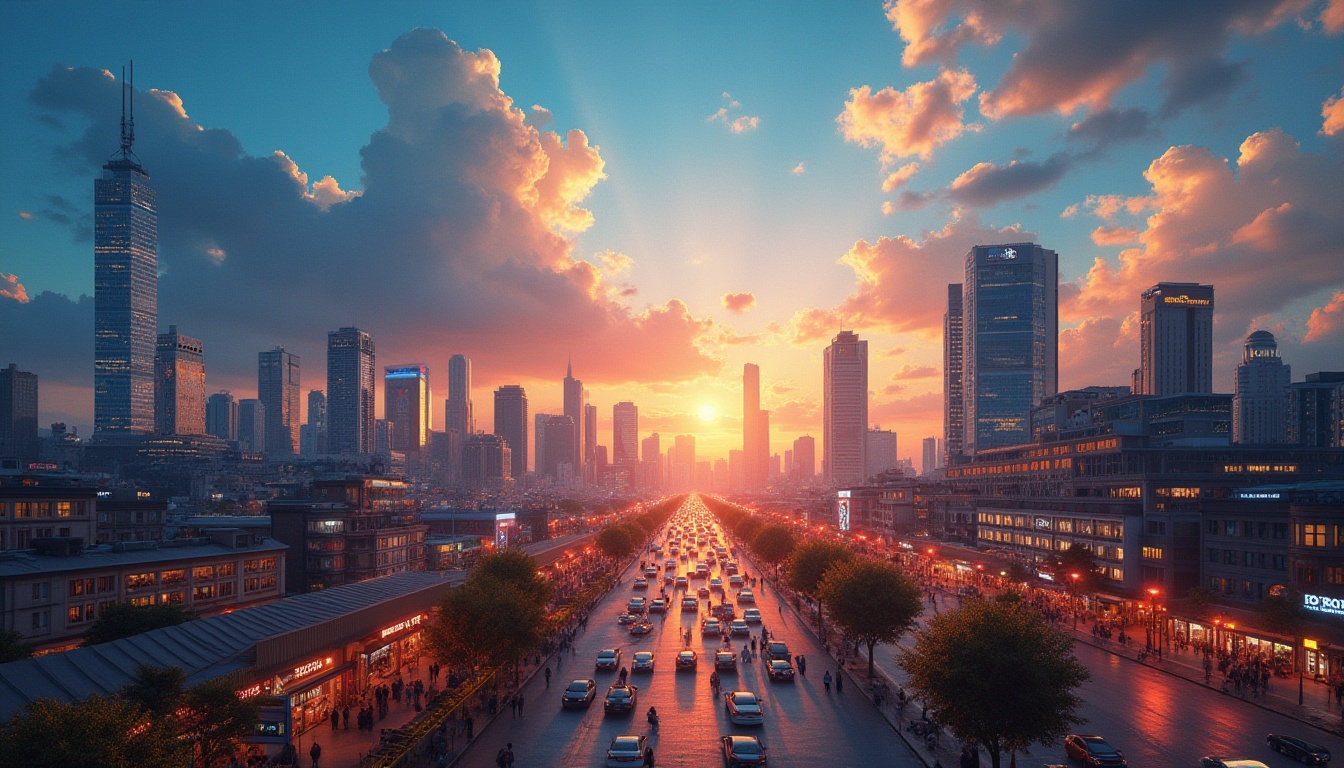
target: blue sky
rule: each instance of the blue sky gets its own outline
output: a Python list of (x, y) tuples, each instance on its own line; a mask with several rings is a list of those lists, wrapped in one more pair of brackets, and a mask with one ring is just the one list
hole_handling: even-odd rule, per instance
[[(1219, 286), (1219, 390), (1228, 391), (1240, 340), (1253, 326), (1274, 329), (1296, 374), (1344, 365), (1344, 280), (1338, 248), (1340, 139), (1322, 112), (1344, 86), (1341, 4), (1293, 0), (1214, 4), (952, 3), (627, 4), (423, 3), (318, 5), (10, 2), (0, 5), (0, 26), (11, 32), (0, 52), (5, 184), (0, 190), (0, 270), (29, 300), (0, 295), (4, 358), (43, 376), (43, 419), (91, 423), (91, 361), (80, 346), (53, 342), (54, 328), (80, 328), (79, 294), (92, 294), (92, 250), (86, 234), (97, 140), (112, 154), (116, 135), (88, 136), (89, 126), (116, 118), (116, 90), (75, 75), (136, 61), (136, 89), (175, 92), (187, 116), (156, 112), (143, 92), (139, 155), (165, 189), (192, 189), (189, 225), (161, 203), (161, 327), (174, 323), (206, 340), (209, 386), (251, 396), (257, 351), (280, 342), (304, 355), (305, 387), (322, 387), (323, 330), (353, 323), (376, 331), (382, 364), (424, 359), (442, 377), (447, 355), (461, 350), (476, 359), (478, 401), (503, 382), (528, 385), (535, 412), (558, 408), (564, 361), (570, 354), (604, 416), (617, 399), (641, 403), (642, 431), (695, 432), (712, 457), (737, 446), (740, 364), (759, 362), (780, 453), (798, 433), (820, 434), (820, 352), (834, 332), (851, 327), (873, 343), (873, 420), (902, 433), (901, 455), (916, 455), (919, 437), (941, 433), (940, 300), (968, 245), (994, 238), (1036, 240), (1060, 253), (1065, 292), (1062, 387), (1126, 383), (1138, 350), (1129, 320), (1144, 282), (1192, 278)], [(495, 134), (536, 162), (535, 138), (552, 131), (571, 150), (578, 130), (591, 150), (569, 167), (549, 148), (552, 179), (574, 181), (554, 210), (587, 209), (592, 222), (566, 227), (551, 210), (492, 229), (465, 212), (515, 187), (478, 194), (481, 175), (524, 155), (443, 135), (420, 156), (441, 158), (444, 176), (418, 180), (413, 158), (386, 165), (383, 190), (400, 185), (400, 207), (373, 204), (375, 195), (275, 221), (272, 234), (235, 242), (240, 221), (270, 219), (275, 206), (236, 211), (261, 198), (254, 163), (281, 150), (312, 183), (330, 174), (344, 191), (364, 192), (365, 148), (389, 129), (388, 105), (370, 78), (370, 62), (417, 26), (440, 30), (468, 56), (439, 45), (433, 54), (453, 73), (487, 48), (500, 63), (497, 90), (453, 96), (435, 107), (490, 115)], [(293, 291), (312, 294), (313, 311), (240, 319), (248, 294), (278, 259), (290, 261)], [(306, 284), (300, 276), (326, 268), (319, 242), (340, 243), (349, 226), (369, 235), (370, 248), (342, 256), (348, 272), (362, 262), (378, 282)], [(240, 153), (184, 145), (182, 157), (149, 142), (159, 119), (166, 130), (195, 125), (235, 139)], [(412, 310), (405, 299), (436, 280), (450, 309)], [(1070, 135), (1071, 126), (1127, 117), (1132, 130)], [(190, 291), (216, 279), (236, 309)], [(526, 281), (496, 272), (510, 258), (534, 271)], [(230, 255), (207, 269), (196, 262), (212, 244)], [(420, 212), (414, 190), (451, 190)], [(905, 183), (884, 192), (883, 178), (916, 163)], [(860, 117), (851, 90), (866, 86), (875, 98)], [(514, 125), (536, 105), (549, 110), (550, 120)], [(418, 273), (427, 247), (443, 274)], [(384, 59), (410, 67), (409, 44)], [(504, 94), (521, 113), (500, 110), (490, 94)], [(425, 93), (441, 84), (417, 69)], [(484, 151), (477, 164), (453, 151)], [(722, 416), (698, 419), (706, 404)]]

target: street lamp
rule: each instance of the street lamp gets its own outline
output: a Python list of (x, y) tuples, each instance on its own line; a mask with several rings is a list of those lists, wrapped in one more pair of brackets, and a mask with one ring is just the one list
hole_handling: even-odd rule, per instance
[(1078, 611), (1077, 598), (1078, 596), (1077, 589), (1080, 577), (1079, 573), (1074, 572), (1070, 574), (1070, 582), (1073, 594), (1071, 605), (1073, 616), (1073, 630), (1077, 632), (1077, 617)]
[(1160, 648), (1160, 641), (1154, 642), (1158, 637), (1158, 626), (1156, 610), (1156, 600), (1160, 590), (1154, 587), (1147, 590), (1150, 596), (1150, 619), (1149, 642), (1148, 646), (1151, 651), (1155, 645)]
[(1299, 705), (1304, 704), (1304, 671), (1306, 658), (1306, 650), (1309, 649), (1313, 650), (1317, 649), (1317, 644), (1315, 640), (1302, 638), (1302, 647), (1300, 651), (1301, 656), (1299, 666)]

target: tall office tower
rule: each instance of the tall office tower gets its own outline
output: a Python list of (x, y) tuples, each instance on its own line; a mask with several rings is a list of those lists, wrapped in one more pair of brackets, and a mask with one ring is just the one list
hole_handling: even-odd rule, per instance
[(810, 480), (816, 476), (815, 439), (807, 434), (796, 439), (793, 444), (794, 464), (798, 469), (799, 479)]
[(390, 457), (394, 449), (392, 445), (394, 422), (387, 419), (375, 419), (375, 428), (374, 453), (384, 457)]
[(325, 393), (321, 390), (310, 390), (307, 397), (307, 421), (301, 432), (301, 453), (306, 456), (322, 455), (328, 453), (327, 442), (328, 429), (327, 416), (327, 399)]
[(448, 395), (445, 405), (445, 430), (456, 430), (464, 438), (475, 433), (474, 413), (471, 397), (471, 362), (465, 355), (457, 354), (450, 357), (448, 364)]
[(123, 78), (120, 155), (104, 164), (101, 177), (94, 181), (95, 319), (95, 437), (111, 433), (151, 434), (155, 428), (154, 370), (157, 330), (157, 197), (148, 174), (132, 150), (134, 138), (133, 84)]
[(272, 350), (259, 353), (258, 382), (258, 399), (265, 405), (266, 425), (265, 445), (267, 453), (276, 456), (289, 456), (297, 453), (299, 446), (299, 433), (301, 414), (300, 393), (301, 389), (300, 358), (296, 355), (286, 352), (283, 347), (278, 346)]
[(428, 444), (432, 416), (431, 409), (432, 400), (428, 367), (424, 364), (412, 364), (403, 366), (385, 367), (384, 392), (384, 416), (394, 424), (391, 450), (416, 454)]
[(963, 357), (962, 382), (964, 409), (963, 453), (968, 453), (1030, 442), (1029, 410), (1056, 392), (1058, 388), (1058, 255), (1033, 243), (976, 246), (966, 254), (963, 293)]
[(1297, 446), (1319, 448), (1344, 448), (1344, 371), (1307, 373), (1304, 381), (1290, 384), (1288, 388), (1286, 428), (1286, 442)]
[(928, 437), (923, 439), (922, 444), (922, 457), (921, 474), (928, 476), (937, 470), (938, 466), (937, 459), (938, 453), (937, 449), (938, 445), (938, 441), (936, 437)]
[(824, 351), (823, 411), (824, 475), (833, 486), (846, 487), (861, 484), (865, 478), (865, 459), (868, 422), (868, 344), (851, 331), (841, 331)]
[(1194, 283), (1159, 283), (1141, 295), (1141, 395), (1165, 395), (1212, 392), (1214, 286)]
[(209, 397), (206, 406), (206, 433), (227, 441), (233, 441), (238, 440), (239, 406), (232, 394), (226, 391), (222, 391)]
[(784, 464), (784, 470), (788, 477), (792, 478), (797, 476), (798, 471), (794, 461), (794, 453), (791, 447), (785, 450), (783, 462)]
[(260, 453), (265, 452), (266, 425), (265, 406), (259, 399), (244, 399), (238, 402), (238, 414), (237, 439), (239, 450)]
[(535, 419), (535, 466), (537, 474), (561, 481), (569, 481), (577, 476), (577, 466), (574, 460), (573, 434), (577, 431), (573, 421), (568, 415), (536, 414)]
[(744, 482), (745, 487), (753, 489), (762, 488), (766, 485), (768, 477), (768, 460), (769, 452), (768, 429), (760, 408), (760, 381), (759, 366), (746, 362), (743, 369), (743, 405), (742, 426), (743, 430)]
[(662, 465), (662, 454), (659, 433), (655, 432), (648, 437), (641, 440), (641, 454), (645, 471), (645, 485), (652, 487), (659, 487), (663, 484)]
[(505, 439), (495, 434), (477, 433), (467, 437), (463, 442), (462, 455), (462, 482), (469, 490), (497, 487), (511, 479), (512, 452)]
[(898, 446), (898, 437), (896, 431), (882, 430), (878, 424), (876, 428), (868, 430), (865, 449), (865, 476), (870, 478), (897, 466)]
[(1281, 360), (1273, 333), (1259, 329), (1248, 335), (1244, 345), (1243, 360), (1236, 366), (1233, 405), (1233, 442), (1249, 444), (1272, 444), (1285, 442), (1287, 392), (1291, 381), (1290, 367)]
[(369, 333), (354, 327), (346, 327), (328, 333), (327, 368), (327, 394), (328, 452), (335, 454), (373, 454), (375, 449), (375, 345)]
[(506, 385), (498, 388), (494, 394), (494, 433), (504, 439), (512, 453), (510, 471), (511, 477), (521, 480), (528, 472), (528, 402), (524, 388), (519, 385)]
[(963, 287), (960, 283), (947, 285), (947, 311), (944, 317), (944, 340), (943, 351), (944, 373), (944, 462), (947, 456), (960, 455), (964, 448), (965, 426), (965, 410), (963, 380), (964, 348), (964, 330)]
[(945, 468), (946, 464), (945, 459), (946, 455), (947, 455), (943, 438), (939, 438), (936, 467), (940, 469)]
[(178, 333), (177, 326), (171, 325), (168, 333), (158, 334), (156, 352), (155, 415), (156, 433), (166, 435), (206, 435), (205, 422), (206, 397), (205, 392), (205, 367), (203, 357), (203, 345), (201, 341)]
[(40, 458), (40, 444), (38, 436), (39, 383), (37, 374), (17, 370), (17, 365), (11, 363), (6, 369), (0, 369), (0, 457), (19, 459), (21, 468)]
[(583, 407), (582, 431), (584, 435), (583, 444), (584, 451), (583, 458), (583, 478), (586, 483), (593, 484), (597, 482), (597, 458), (598, 410), (595, 405), (587, 404), (588, 394), (586, 390), (583, 397), (586, 403)]
[(638, 430), (638, 408), (633, 402), (623, 401), (613, 405), (613, 431), (612, 464), (617, 467), (632, 467), (639, 462)]
[(571, 419), (575, 427), (573, 437), (573, 447), (572, 451), (574, 476), (581, 476), (582, 469), (581, 463), (585, 455), (583, 443), (583, 430), (578, 428), (583, 422), (585, 395), (581, 380), (575, 379), (572, 374), (572, 361), (568, 363), (566, 376), (563, 382), (563, 414)]

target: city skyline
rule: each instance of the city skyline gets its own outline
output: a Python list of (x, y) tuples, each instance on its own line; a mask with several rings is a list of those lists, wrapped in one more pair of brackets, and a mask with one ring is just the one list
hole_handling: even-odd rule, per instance
[[(1081, 10), (1050, 29), (1006, 10), (980, 18), (982, 35), (966, 35), (969, 4), (942, 18), (884, 17), (881, 4), (823, 13), (788, 6), (759, 31), (747, 9), (718, 9), (651, 26), (671, 40), (679, 29), (717, 51), (700, 64), (672, 67), (643, 31), (581, 73), (572, 64), (591, 35), (647, 26), (652, 10), (631, 11), (599, 25), (591, 14), (501, 23), (491, 8), (392, 12), (333, 37), (320, 85), (305, 71), (236, 88), (231, 65), (245, 25), (222, 25), (206, 50), (176, 44), (181, 31), (215, 26), (209, 12), (163, 6), (116, 41), (104, 40), (109, 11), (85, 8), (75, 20), (57, 4), (0, 9), (5, 26), (29, 32), (4, 51), (3, 91), (18, 114), (0, 130), (10, 145), (38, 147), (3, 159), (14, 185), (0, 193), (0, 313), (8, 359), (42, 380), (41, 421), (93, 425), (93, 301), (91, 182), (118, 147), (122, 60), (138, 59), (136, 154), (154, 174), (160, 246), (157, 333), (175, 323), (205, 343), (206, 390), (252, 400), (257, 354), (283, 345), (322, 378), (325, 332), (352, 324), (368, 330), (390, 360), (427, 360), (435, 378), (454, 352), (476, 361), (475, 400), (510, 382), (534, 393), (536, 412), (567, 411), (555, 374), (571, 358), (607, 435), (609, 407), (625, 399), (639, 404), (643, 434), (696, 434), (699, 454), (716, 459), (742, 443), (740, 365), (760, 365), (761, 410), (770, 412), (772, 456), (821, 426), (821, 350), (839, 330), (851, 329), (872, 345), (870, 418), (916, 440), (942, 433), (942, 288), (961, 279), (960, 258), (975, 244), (1038, 242), (1060, 253), (1059, 389), (1125, 384), (1139, 363), (1139, 293), (1160, 282), (1216, 284), (1212, 390), (1230, 394), (1246, 334), (1268, 329), (1297, 376), (1337, 368), (1344, 337), (1344, 261), (1337, 253), (1344, 117), (1338, 68), (1344, 24), (1315, 4), (1282, 13), (1219, 7), (1156, 13), (1107, 31), (1114, 42), (1086, 68), (1066, 68), (1067, 53), (1085, 50), (1097, 20)], [(846, 45), (802, 71), (771, 47), (818, 23)], [(492, 140), (478, 161), (452, 151), (472, 139), (461, 122), (431, 129), (426, 114), (475, 114)], [(269, 32), (247, 46), (259, 71), (293, 71), (291, 43)], [(1180, 43), (1182, 24), (1201, 24), (1212, 41), (1198, 51)], [(627, 62), (638, 77), (674, 76), (649, 90), (617, 71)], [(493, 229), (478, 212), (499, 203), (508, 223)], [(441, 243), (440, 231), (456, 231), (472, 253)], [(424, 185), (443, 191), (440, 203), (417, 203)], [(1134, 69), (1131, 53), (1163, 67)], [(463, 186), (485, 172), (477, 195)]]

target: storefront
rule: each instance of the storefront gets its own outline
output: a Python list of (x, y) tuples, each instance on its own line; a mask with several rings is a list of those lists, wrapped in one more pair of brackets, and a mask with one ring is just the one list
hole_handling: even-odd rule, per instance
[(424, 613), (418, 613), (382, 628), (372, 639), (365, 643), (359, 657), (360, 678), (362, 682), (361, 691), (394, 680), (404, 669), (417, 670), (422, 648), (422, 630), (429, 616)]

